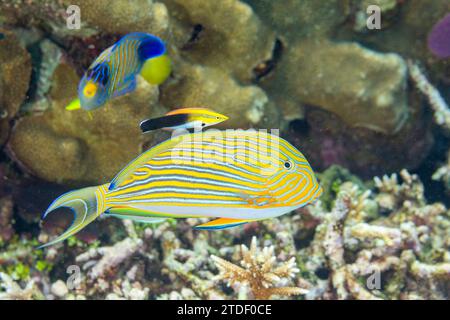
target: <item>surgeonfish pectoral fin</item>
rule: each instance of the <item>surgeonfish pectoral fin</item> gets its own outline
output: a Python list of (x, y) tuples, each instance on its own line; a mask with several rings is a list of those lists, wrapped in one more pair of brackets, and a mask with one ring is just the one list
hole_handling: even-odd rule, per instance
[(169, 57), (165, 54), (154, 58), (147, 59), (143, 65), (140, 74), (145, 80), (151, 84), (158, 85), (164, 82), (169, 76), (171, 72), (171, 62)]
[(38, 247), (39, 249), (47, 246), (52, 245), (64, 240), (80, 231), (82, 229), (97, 218), (103, 211), (104, 199), (102, 195), (103, 193), (98, 189), (101, 187), (87, 187), (64, 194), (55, 200), (46, 211), (41, 218), (45, 219), (50, 212), (62, 207), (70, 208), (74, 214), (74, 220), (68, 229), (62, 234), (53, 240)]
[(77, 110), (81, 108), (81, 104), (79, 99), (78, 98), (73, 100), (65, 107), (65, 109), (70, 111), (75, 110)]
[(234, 227), (247, 223), (254, 220), (231, 219), (229, 218), (221, 218), (193, 227), (196, 229), (207, 230), (218, 229), (222, 229)]
[(88, 111), (88, 116), (91, 121), (93, 120), (93, 116), (92, 112)]

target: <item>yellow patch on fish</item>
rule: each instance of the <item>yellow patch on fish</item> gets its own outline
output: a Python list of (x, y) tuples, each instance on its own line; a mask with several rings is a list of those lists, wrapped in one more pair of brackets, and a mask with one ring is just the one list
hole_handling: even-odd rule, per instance
[(80, 100), (79, 99), (75, 99), (69, 103), (65, 108), (65, 109), (70, 111), (75, 110), (77, 110), (81, 108)]
[(88, 98), (92, 98), (96, 94), (98, 86), (97, 88), (97, 86), (94, 82), (90, 81), (88, 81), (83, 90), (83, 92), (84, 96)]
[(158, 85), (162, 83), (167, 79), (170, 74), (171, 70), (171, 64), (170, 60), (168, 56), (164, 54), (158, 57), (149, 59), (144, 63), (140, 74), (145, 80), (151, 84)]

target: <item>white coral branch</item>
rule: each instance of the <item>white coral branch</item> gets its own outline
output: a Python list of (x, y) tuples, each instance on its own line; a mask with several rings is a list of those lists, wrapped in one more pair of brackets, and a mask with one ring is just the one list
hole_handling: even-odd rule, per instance
[(421, 70), (417, 63), (416, 63), (408, 59), (408, 63), (409, 73), (411, 78), (414, 82), (418, 90), (424, 94), (428, 99), (430, 105), (434, 112), (434, 116), (436, 123), (450, 130), (450, 112), (449, 108), (447, 104), (437, 89), (430, 83)]

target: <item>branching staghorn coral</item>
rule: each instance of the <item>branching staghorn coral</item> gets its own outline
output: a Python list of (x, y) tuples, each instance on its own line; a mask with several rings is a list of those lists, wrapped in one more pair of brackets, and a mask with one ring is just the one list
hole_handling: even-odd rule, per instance
[(255, 299), (268, 299), (274, 295), (285, 296), (307, 294), (308, 290), (296, 287), (275, 287), (283, 278), (286, 279), (292, 278), (299, 270), (296, 266), (294, 257), (283, 263), (276, 266), (276, 259), (273, 246), (265, 247), (261, 250), (258, 246), (256, 237), (253, 237), (249, 248), (244, 245), (241, 246), (241, 254), (242, 256), (241, 267), (214, 255), (211, 256), (219, 270), (219, 273), (215, 279), (227, 281), (230, 286), (236, 283), (246, 284), (247, 283)]
[(208, 251), (208, 243), (204, 234), (200, 234), (193, 242), (193, 250), (181, 248), (181, 244), (172, 231), (166, 231), (162, 236), (162, 246), (164, 254), (164, 262), (165, 268), (162, 272), (173, 276), (176, 275), (189, 284), (195, 296), (188, 296), (189, 299), (202, 297), (208, 299), (225, 299), (225, 296), (217, 290), (215, 284), (210, 280), (213, 276), (212, 272), (202, 270), (209, 258)]
[(450, 190), (450, 153), (447, 153), (447, 159), (445, 164), (444, 164), (436, 170), (432, 176), (433, 181), (434, 180), (439, 180), (443, 181), (445, 186), (447, 190)]
[[(143, 240), (138, 238), (137, 237), (132, 222), (127, 220), (123, 220), (125, 227), (129, 236), (123, 240), (111, 246), (106, 247), (94, 248), (76, 257), (76, 262), (84, 262), (83, 270), (84, 269), (92, 268), (89, 272), (89, 277), (94, 280), (104, 276), (109, 271), (113, 269), (129, 258), (134, 254), (143, 248)], [(99, 260), (94, 260), (100, 258)]]
[(448, 211), (442, 203), (427, 204), (424, 194), (424, 188), (417, 175), (402, 170), (400, 176), (403, 182), (399, 183), (396, 175), (375, 178), (376, 189), (369, 193), (365, 188), (348, 181), (341, 184), (331, 211), (327, 212), (319, 203), (311, 209), (321, 221), (317, 227), (314, 238), (309, 246), (296, 253), (305, 263), (301, 266), (302, 272), (313, 285), (306, 299), (449, 299), (448, 263), (450, 259), (449, 243), (450, 217)]
[(426, 96), (430, 105), (434, 112), (434, 118), (437, 124), (450, 131), (450, 111), (448, 106), (444, 99), (439, 92), (428, 80), (420, 69), (418, 64), (410, 60), (407, 60), (410, 77), (414, 82), (418, 90)]
[(383, 210), (384, 209), (390, 211), (397, 209), (402, 206), (411, 202), (421, 206), (425, 204), (424, 192), (424, 188), (417, 175), (412, 175), (405, 169), (399, 172), (404, 183), (399, 184), (397, 174), (392, 174), (391, 176), (385, 175), (381, 178), (377, 177), (374, 178), (375, 185), (378, 189), (380, 191), (375, 198)]

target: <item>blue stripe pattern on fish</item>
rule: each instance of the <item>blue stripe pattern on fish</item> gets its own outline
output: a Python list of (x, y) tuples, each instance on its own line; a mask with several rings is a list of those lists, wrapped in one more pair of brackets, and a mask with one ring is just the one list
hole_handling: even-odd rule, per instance
[(79, 105), (86, 110), (92, 110), (100, 107), (110, 99), (115, 97), (120, 96), (132, 91), (136, 88), (136, 76), (141, 72), (147, 61), (158, 59), (166, 55), (166, 48), (164, 42), (156, 36), (145, 33), (130, 33), (122, 38), (115, 44), (102, 52), (90, 66), (81, 80), (78, 87)]
[(308, 162), (300, 151), (283, 139), (265, 132), (245, 131), (232, 132), (228, 131), (209, 130), (202, 133), (187, 134), (170, 139), (152, 148), (131, 162), (109, 183), (96, 187), (85, 188), (65, 194), (59, 198), (49, 207), (44, 216), (59, 207), (66, 206), (73, 209), (76, 217), (74, 223), (66, 232), (48, 244), (52, 244), (64, 239), (78, 231), (101, 214), (143, 222), (160, 222), (167, 218), (212, 217), (217, 219), (198, 226), (199, 229), (220, 229), (240, 225), (252, 221), (275, 217), (289, 212), (312, 202), (321, 195), (322, 190)]

